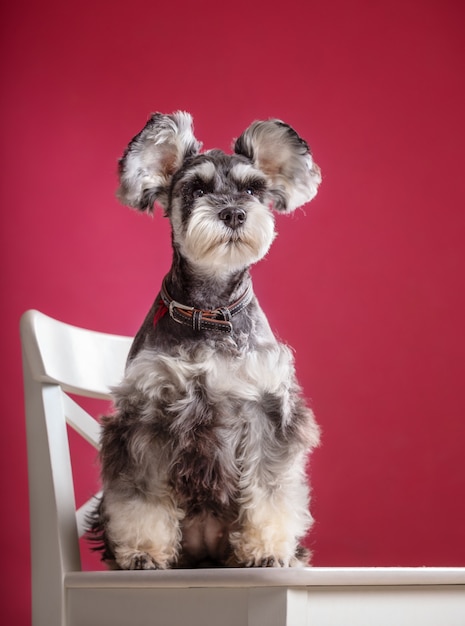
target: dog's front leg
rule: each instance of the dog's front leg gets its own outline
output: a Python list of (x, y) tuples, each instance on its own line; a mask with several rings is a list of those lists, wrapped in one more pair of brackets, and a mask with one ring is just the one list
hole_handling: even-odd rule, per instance
[(302, 566), (307, 564), (307, 553), (299, 546), (299, 541), (311, 526), (312, 519), (308, 509), (308, 488), (302, 475), (303, 457), (299, 455), (300, 459), (294, 459), (286, 472), (280, 471), (273, 476), (269, 467), (263, 474), (265, 481), (258, 479), (243, 488), (241, 493), (240, 530), (233, 532), (230, 538), (237, 564), (247, 567), (279, 567)]
[(181, 537), (180, 522), (184, 513), (178, 508), (169, 496), (154, 498), (137, 495), (130, 497), (110, 491), (105, 492), (104, 505), (104, 515), (106, 519), (106, 534), (113, 551), (116, 563), (122, 569), (164, 569), (173, 565), (176, 561), (179, 553)]
[(307, 452), (318, 443), (319, 433), (312, 414), (299, 397), (276, 393), (267, 395), (249, 411), (249, 416), (244, 433), (239, 461), (241, 470), (239, 503), (240, 509), (238, 529), (231, 535), (231, 541), (238, 564), (250, 567), (277, 567), (300, 566), (308, 564), (309, 553), (300, 546), (300, 542), (310, 528), (313, 520), (309, 511), (309, 488), (306, 472)]

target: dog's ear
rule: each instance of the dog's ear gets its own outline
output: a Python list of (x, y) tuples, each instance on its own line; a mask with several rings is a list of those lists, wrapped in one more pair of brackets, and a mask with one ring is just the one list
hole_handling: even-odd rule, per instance
[(117, 196), (122, 203), (142, 211), (152, 212), (155, 199), (166, 211), (168, 200), (168, 192), (172, 176), (180, 167), (185, 159), (198, 153), (202, 146), (196, 139), (193, 133), (192, 118), (188, 113), (179, 111), (169, 115), (157, 113), (153, 114), (143, 129), (132, 139), (119, 162), (119, 174), (120, 186), (117, 192)]
[(309, 201), (316, 195), (321, 179), (320, 169), (313, 160), (307, 144), (290, 126), (279, 120), (273, 119), (266, 121), (255, 121), (234, 143), (234, 152), (246, 157), (267, 176), (270, 182), (270, 192), (274, 201), (273, 208), (279, 211), (288, 213)]

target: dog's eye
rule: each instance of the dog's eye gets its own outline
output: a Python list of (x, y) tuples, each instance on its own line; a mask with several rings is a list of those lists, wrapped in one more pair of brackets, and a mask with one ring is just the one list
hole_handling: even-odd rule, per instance
[(243, 181), (242, 185), (239, 183), (238, 185), (241, 192), (251, 196), (256, 196), (260, 197), (265, 190), (266, 185), (264, 181), (260, 180), (249, 180), (247, 181)]
[(199, 188), (195, 188), (192, 193), (192, 194), (194, 198), (198, 198), (202, 197), (205, 193), (205, 192), (203, 189)]

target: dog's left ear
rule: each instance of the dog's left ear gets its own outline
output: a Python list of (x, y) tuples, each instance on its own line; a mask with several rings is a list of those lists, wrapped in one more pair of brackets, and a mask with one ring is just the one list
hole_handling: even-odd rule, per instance
[(321, 180), (320, 169), (313, 160), (307, 144), (290, 126), (279, 120), (274, 119), (266, 121), (256, 121), (237, 139), (234, 145), (235, 152), (246, 157), (267, 176), (270, 182), (270, 192), (274, 200), (273, 209), (286, 213), (290, 212), (314, 198)]
[(201, 148), (201, 143), (196, 140), (193, 132), (191, 115), (185, 112), (178, 111), (170, 115), (157, 113), (153, 114), (145, 126), (131, 141), (119, 162), (119, 172), (120, 186), (117, 192), (118, 197), (122, 203), (142, 211), (152, 212), (155, 199), (166, 211), (168, 202), (168, 191), (173, 174), (179, 169), (185, 159), (198, 153)]

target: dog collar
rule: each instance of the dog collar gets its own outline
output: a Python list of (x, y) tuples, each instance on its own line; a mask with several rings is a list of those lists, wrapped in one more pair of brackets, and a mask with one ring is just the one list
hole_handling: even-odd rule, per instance
[(252, 287), (249, 285), (245, 292), (240, 298), (230, 305), (226, 307), (222, 307), (212, 310), (204, 310), (184, 305), (174, 300), (169, 294), (164, 279), (160, 294), (163, 303), (167, 309), (171, 318), (176, 322), (191, 327), (194, 331), (209, 330), (213, 330), (227, 333), (231, 333), (233, 329), (231, 319), (246, 307), (251, 302), (253, 295)]

